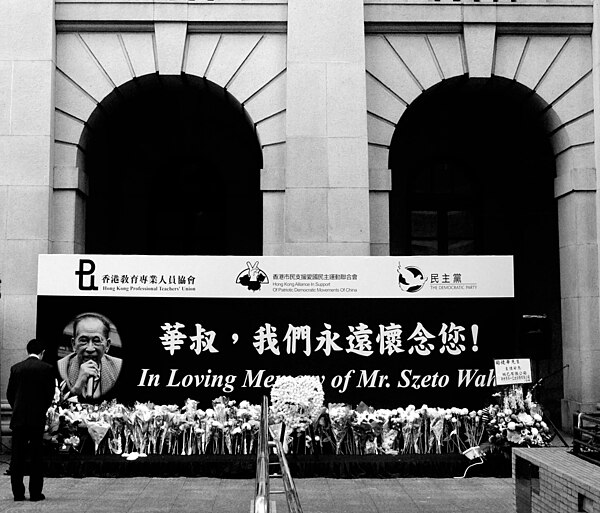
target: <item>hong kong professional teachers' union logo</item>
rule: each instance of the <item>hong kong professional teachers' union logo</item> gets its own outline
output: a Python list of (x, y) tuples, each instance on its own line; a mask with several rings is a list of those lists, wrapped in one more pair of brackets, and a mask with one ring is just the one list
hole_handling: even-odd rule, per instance
[(427, 281), (422, 271), (418, 268), (414, 266), (408, 266), (402, 267), (399, 262), (397, 270), (399, 274), (398, 282), (401, 289), (406, 292), (413, 293), (420, 291)]
[(237, 283), (248, 288), (248, 290), (255, 291), (260, 290), (262, 284), (267, 284), (269, 281), (267, 274), (258, 267), (259, 263), (257, 260), (253, 265), (250, 261), (246, 262), (247, 268), (240, 272), (237, 277), (236, 282)]

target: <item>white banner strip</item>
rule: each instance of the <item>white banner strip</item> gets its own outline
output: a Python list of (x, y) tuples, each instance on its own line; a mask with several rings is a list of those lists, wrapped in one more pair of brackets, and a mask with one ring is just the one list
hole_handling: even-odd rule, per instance
[(272, 256), (250, 257), (106, 255), (39, 255), (38, 295), (51, 296), (183, 297), (292, 298), (438, 298), (514, 297), (513, 260), (511, 256), (344, 257), (286, 257)]

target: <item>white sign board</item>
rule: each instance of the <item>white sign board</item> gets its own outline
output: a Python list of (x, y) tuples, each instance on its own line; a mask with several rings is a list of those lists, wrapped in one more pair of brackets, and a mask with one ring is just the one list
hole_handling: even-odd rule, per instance
[(97, 255), (62, 255), (39, 255), (38, 295), (52, 296), (175, 297), (351, 298), (399, 298), (410, 299), (437, 298), (514, 298), (512, 256), (380, 257), (248, 257)]
[(513, 384), (532, 383), (531, 364), (530, 359), (498, 359), (494, 361), (496, 382), (496, 386), (500, 386)]

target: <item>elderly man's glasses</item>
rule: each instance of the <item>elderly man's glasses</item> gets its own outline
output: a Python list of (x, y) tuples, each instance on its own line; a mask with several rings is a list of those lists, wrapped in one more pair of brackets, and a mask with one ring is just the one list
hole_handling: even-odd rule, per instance
[(105, 345), (106, 343), (105, 339), (98, 337), (89, 338), (87, 337), (81, 337), (75, 340), (75, 346), (79, 348), (87, 346), (91, 343), (95, 348), (99, 348)]

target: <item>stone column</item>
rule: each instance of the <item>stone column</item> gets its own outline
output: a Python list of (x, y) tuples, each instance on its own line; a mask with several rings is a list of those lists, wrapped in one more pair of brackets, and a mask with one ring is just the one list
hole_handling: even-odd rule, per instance
[(25, 343), (35, 336), (37, 275), (37, 255), (49, 251), (50, 238), (49, 231), (52, 194), (55, 46), (54, 0), (6, 0), (2, 2), (0, 20), (0, 278), (2, 282), (0, 305), (1, 396), (4, 401), (10, 366), (25, 357)]
[(284, 255), (369, 255), (369, 194), (366, 101), (364, 9), (362, 0), (288, 0), (287, 96), (287, 126), (285, 192)]
[(564, 395), (562, 411), (562, 428), (569, 430), (572, 424), (572, 414), (578, 411), (595, 411), (597, 403), (600, 399), (600, 352), (598, 346), (599, 321), (598, 314), (598, 249), (596, 241), (596, 205), (595, 178), (593, 170), (574, 169), (569, 173), (556, 179), (556, 192), (558, 204), (559, 226), (559, 253), (560, 257), (563, 364), (570, 366), (564, 370)]

